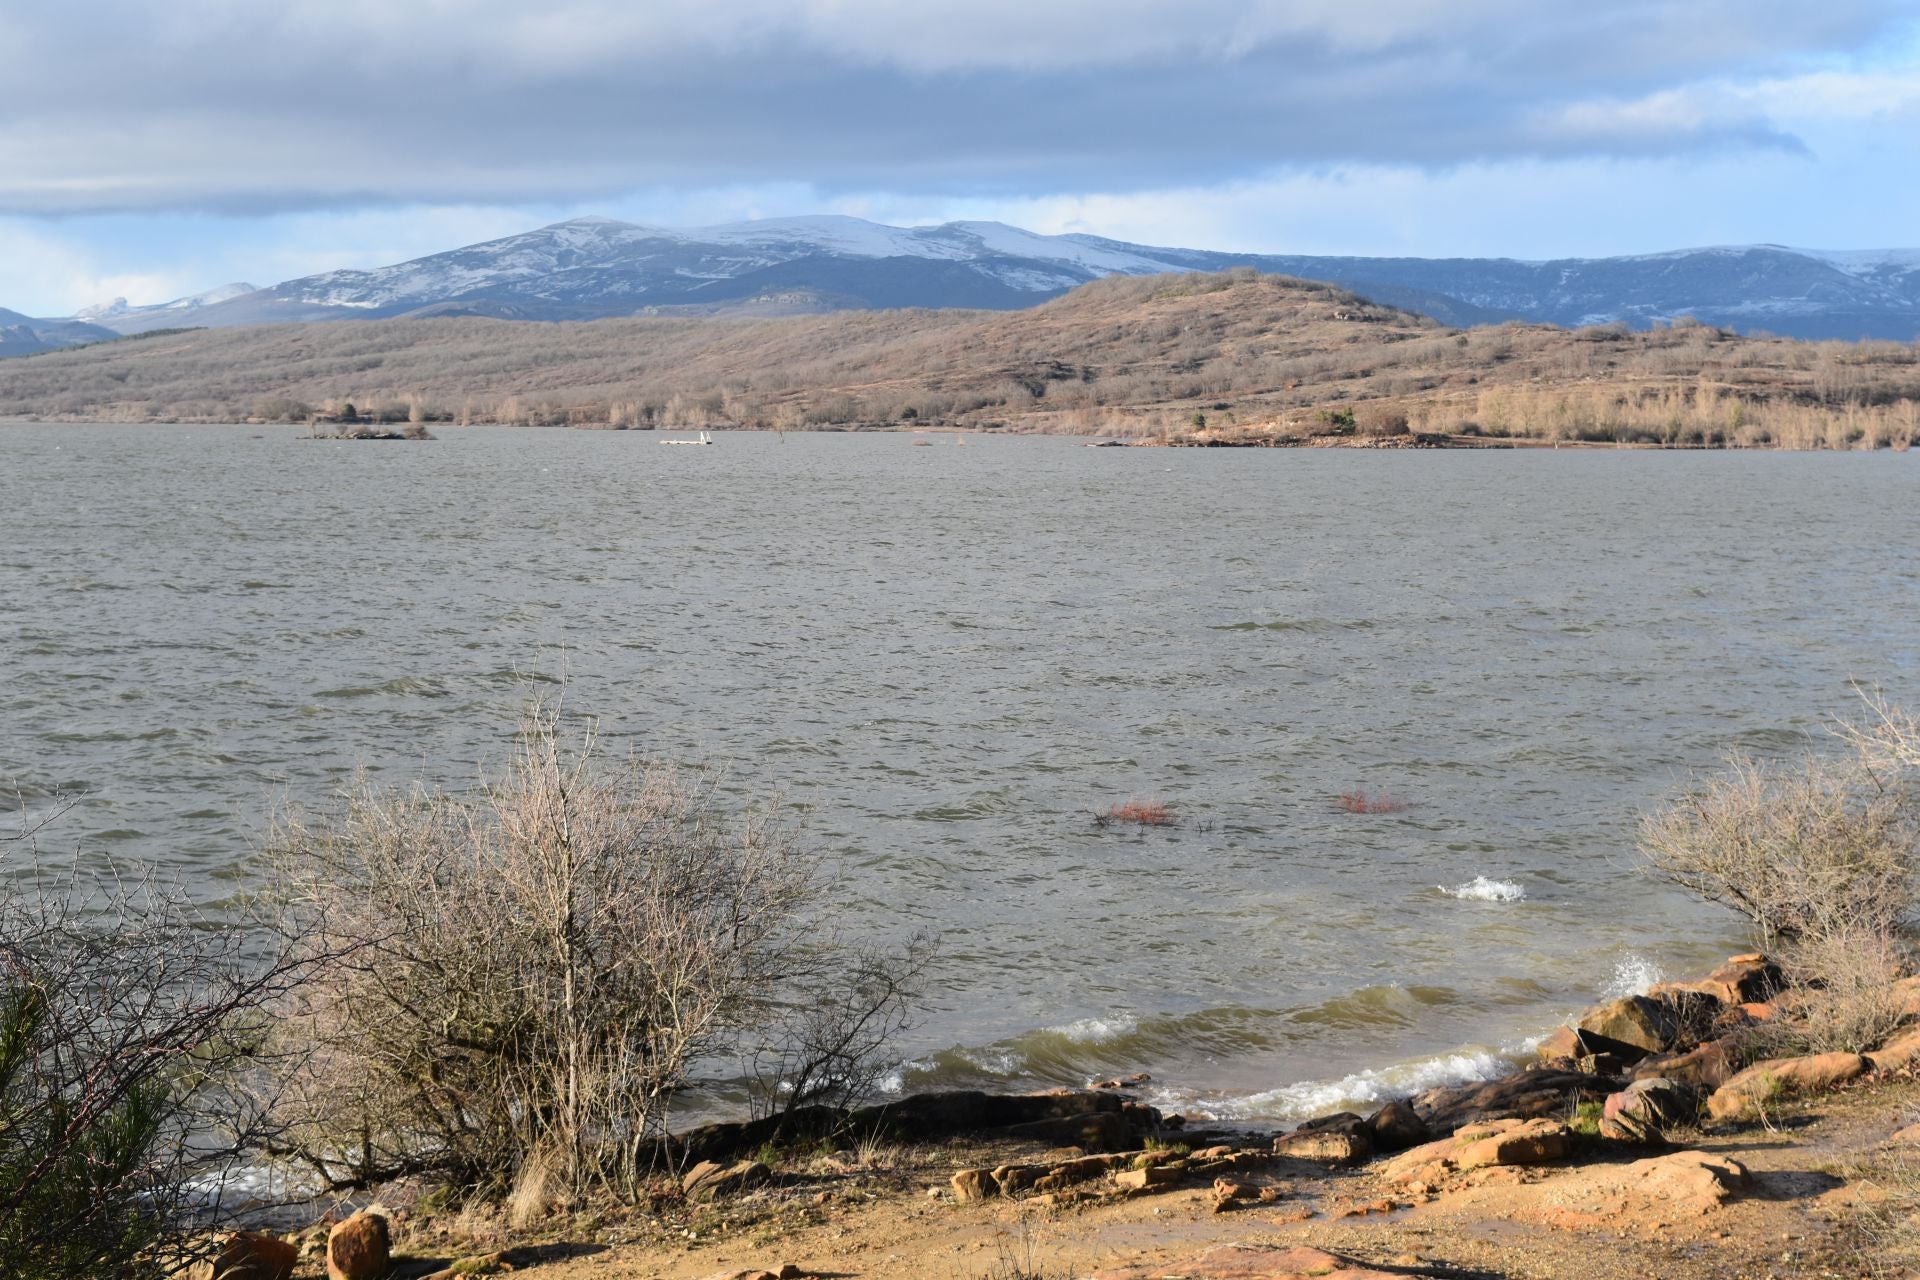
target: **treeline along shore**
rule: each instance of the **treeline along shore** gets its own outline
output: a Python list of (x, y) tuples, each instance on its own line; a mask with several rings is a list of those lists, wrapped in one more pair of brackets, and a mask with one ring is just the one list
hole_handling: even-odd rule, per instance
[(1029, 311), (861, 311), (767, 319), (630, 318), (566, 324), (441, 317), (164, 332), (0, 362), (0, 418), (105, 422), (324, 422), (416, 423), (534, 425), (613, 429), (941, 429), (1060, 433), (1208, 444), (1481, 439), (1709, 447), (1908, 449), (1920, 433), (1920, 342), (1810, 342), (1740, 334), (1682, 318), (1652, 331), (1514, 323), (1460, 330), (1321, 284), (1238, 269), (1222, 273), (1104, 279)]

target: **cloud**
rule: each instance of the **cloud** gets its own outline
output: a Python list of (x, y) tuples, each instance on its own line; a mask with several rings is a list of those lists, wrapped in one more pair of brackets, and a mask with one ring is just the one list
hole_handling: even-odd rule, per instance
[(1163, 189), (1340, 165), (1447, 167), (1526, 159), (1697, 154), (1800, 146), (1781, 100), (1753, 87), (1815, 75), (1902, 30), (1912, 5), (1896, 0), (1620, 0), (1604, 5), (1508, 0), (998, 0), (558, 0), (280, 0), (93, 0), (84, 23), (57, 6), (9, 5), (0, 26), (0, 211), (54, 215), (163, 208), (263, 212), (386, 204), (508, 205), (606, 200), (641, 187), (720, 188), (807, 184), (828, 194), (881, 190), (949, 197)]

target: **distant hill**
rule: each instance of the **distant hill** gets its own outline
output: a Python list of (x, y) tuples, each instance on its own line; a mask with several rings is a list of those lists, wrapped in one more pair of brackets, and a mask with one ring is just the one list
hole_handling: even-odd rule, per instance
[(1143, 435), (1190, 429), (1288, 436), (1323, 428), (1619, 441), (1858, 444), (1902, 443), (1920, 435), (1920, 345), (1818, 343), (1744, 336), (1693, 321), (1635, 333), (1622, 324), (1571, 329), (1518, 323), (1459, 331), (1328, 285), (1237, 270), (1098, 279), (1039, 306), (1015, 311), (924, 309), (762, 317), (668, 315), (579, 322), (524, 322), (460, 315), (187, 330), (0, 363), (0, 417), (125, 421), (296, 421), (354, 413), (375, 419), (616, 427), (810, 428), (941, 427)]
[(1329, 283), (1457, 327), (1519, 319), (1567, 325), (1622, 322), (1640, 329), (1686, 315), (1727, 328), (1811, 338), (1920, 338), (1920, 251), (1823, 252), (1763, 246), (1700, 249), (1631, 257), (1556, 260), (1375, 258), (1266, 255), (1148, 246), (1084, 235), (1046, 236), (990, 221), (902, 229), (842, 216), (812, 216), (676, 230), (587, 217), (378, 269), (327, 272), (252, 291), (236, 285), (155, 307), (107, 306), (75, 317), (123, 333), (191, 325), (218, 327), (327, 320), (462, 315), (550, 322), (641, 315), (776, 315), (882, 308), (1022, 309), (1103, 276), (1222, 270), (1236, 265)]
[(119, 335), (110, 329), (76, 320), (54, 320), (36, 319), (0, 307), (0, 357), (27, 355), (115, 338)]

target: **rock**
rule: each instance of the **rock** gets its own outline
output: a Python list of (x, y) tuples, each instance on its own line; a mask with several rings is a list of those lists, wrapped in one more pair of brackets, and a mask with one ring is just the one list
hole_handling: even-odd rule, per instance
[(1920, 975), (1897, 980), (1893, 985), (1893, 990), (1897, 999), (1901, 1002), (1901, 1007), (1904, 1015), (1910, 1018), (1920, 1018)]
[(1565, 1124), (1541, 1117), (1462, 1143), (1459, 1134), (1455, 1135), (1456, 1149), (1452, 1158), (1458, 1168), (1465, 1170), (1491, 1165), (1506, 1166), (1539, 1164), (1562, 1158), (1571, 1147), (1571, 1132)]
[(326, 1273), (329, 1280), (379, 1280), (387, 1275), (391, 1265), (390, 1251), (391, 1245), (389, 1224), (384, 1216), (362, 1210), (335, 1224), (329, 1233), (326, 1248)]
[(1031, 1187), (1046, 1172), (1041, 1168), (1023, 1165), (1004, 1165), (994, 1169), (990, 1175), (1003, 1196), (1014, 1197)]
[(702, 1161), (686, 1172), (682, 1179), (683, 1192), (691, 1199), (704, 1201), (745, 1191), (771, 1180), (772, 1172), (768, 1166), (758, 1161), (741, 1161), (725, 1166), (713, 1161)]
[(1172, 1187), (1180, 1181), (1185, 1172), (1184, 1168), (1163, 1164), (1154, 1164), (1141, 1168), (1122, 1171), (1115, 1175), (1115, 1184), (1124, 1190), (1143, 1190)]
[(1757, 1119), (1765, 1106), (1778, 1098), (1818, 1093), (1865, 1074), (1872, 1066), (1864, 1056), (1850, 1053), (1830, 1053), (1756, 1063), (1735, 1075), (1708, 1098), (1708, 1110), (1713, 1119), (1723, 1121)]
[(1537, 1047), (1536, 1053), (1541, 1061), (1575, 1060), (1583, 1054), (1577, 1030), (1571, 1026), (1561, 1026), (1545, 1037)]
[(1646, 994), (1657, 999), (1668, 996), (1692, 994), (1705, 995), (1721, 1005), (1732, 1007), (1751, 1002), (1767, 1000), (1782, 986), (1782, 976), (1778, 968), (1763, 957), (1750, 954), (1731, 958), (1699, 981), (1655, 984)]
[(1725, 1083), (1734, 1073), (1733, 1059), (1726, 1041), (1708, 1041), (1686, 1052), (1655, 1055), (1637, 1064), (1630, 1073), (1632, 1079), (1665, 1078), (1711, 1090)]
[(1434, 1133), (1450, 1133), (1465, 1125), (1495, 1119), (1569, 1115), (1579, 1101), (1607, 1096), (1621, 1087), (1621, 1082), (1611, 1077), (1535, 1068), (1495, 1081), (1433, 1089), (1411, 1100), (1412, 1108)]
[(1632, 1082), (1627, 1088), (1607, 1099), (1603, 1109), (1603, 1117), (1632, 1116), (1659, 1132), (1693, 1123), (1697, 1117), (1701, 1094), (1688, 1084), (1667, 1077), (1650, 1077)]
[(1910, 1027), (1888, 1039), (1882, 1046), (1866, 1055), (1875, 1071), (1899, 1071), (1913, 1066), (1920, 1061), (1920, 1026)]
[(1615, 1115), (1603, 1115), (1598, 1124), (1599, 1135), (1609, 1141), (1635, 1146), (1658, 1147), (1667, 1145), (1664, 1131), (1648, 1122), (1640, 1115), (1630, 1113)]
[(1609, 1226), (1626, 1217), (1658, 1215), (1667, 1220), (1676, 1215), (1700, 1217), (1752, 1185), (1750, 1174), (1742, 1164), (1724, 1156), (1688, 1150), (1616, 1166), (1600, 1166), (1583, 1170), (1541, 1186), (1558, 1202), (1587, 1209)]
[(1116, 1111), (1089, 1114), (1081, 1116), (1044, 1119), (1005, 1127), (1002, 1132), (1015, 1140), (1062, 1146), (1073, 1145), (1089, 1151), (1117, 1151), (1136, 1145), (1141, 1134), (1151, 1130), (1151, 1123), (1135, 1124), (1130, 1114)]
[(1503, 1119), (1462, 1127), (1451, 1136), (1409, 1150), (1389, 1160), (1382, 1173), (1383, 1180), (1393, 1184), (1435, 1186), (1453, 1174), (1477, 1168), (1544, 1163), (1562, 1157), (1571, 1147), (1571, 1131), (1559, 1121), (1540, 1118), (1531, 1120)]
[(195, 1264), (178, 1273), (180, 1280), (290, 1280), (299, 1257), (298, 1246), (268, 1234), (252, 1231), (236, 1231), (225, 1236), (211, 1257)]
[(1920, 1144), (1920, 1124), (1913, 1124), (1898, 1130), (1891, 1135), (1889, 1142), (1897, 1144)]
[(1213, 1184), (1213, 1211), (1218, 1214), (1239, 1203), (1263, 1200), (1263, 1188), (1255, 1184), (1218, 1177)]
[(1663, 1052), (1673, 1048), (1683, 1031), (1683, 1022), (1677, 1010), (1669, 1004), (1646, 996), (1633, 995), (1617, 999), (1591, 1009), (1581, 1017), (1577, 1027), (1590, 1047), (1594, 1036), (1639, 1050), (1642, 1056)]
[(1364, 1130), (1365, 1121), (1355, 1113), (1343, 1111), (1320, 1116), (1298, 1123), (1295, 1132), (1326, 1132), (1355, 1133)]
[(1297, 1130), (1293, 1133), (1277, 1136), (1273, 1141), (1273, 1154), (1339, 1167), (1350, 1167), (1364, 1162), (1371, 1154), (1371, 1142), (1364, 1128), (1364, 1122), (1354, 1117), (1355, 1125), (1360, 1126), (1354, 1133), (1332, 1128), (1309, 1131)]
[(1428, 1141), (1432, 1133), (1411, 1105), (1401, 1100), (1388, 1103), (1366, 1120), (1368, 1134), (1375, 1152), (1388, 1153), (1401, 1151)]
[(1172, 1275), (1187, 1280), (1380, 1280), (1420, 1280), (1425, 1273), (1404, 1271), (1382, 1272), (1346, 1258), (1311, 1247), (1285, 1247), (1261, 1244), (1234, 1244), (1212, 1247), (1203, 1253), (1173, 1261), (1113, 1268), (1094, 1273), (1092, 1280), (1161, 1280)]
[(988, 1199), (998, 1194), (998, 1185), (990, 1171), (974, 1169), (960, 1171), (952, 1176), (951, 1183), (956, 1200), (963, 1202), (970, 1202)]

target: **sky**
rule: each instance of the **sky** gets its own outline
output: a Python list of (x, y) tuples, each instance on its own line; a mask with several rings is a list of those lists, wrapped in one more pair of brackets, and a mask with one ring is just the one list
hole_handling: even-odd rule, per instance
[(1557, 258), (1761, 242), (1830, 249), (1920, 247), (1920, 0), (688, 0), (0, 0), (0, 308), (53, 317), (118, 296), (151, 304), (237, 280), (264, 286), (322, 270), (383, 265), (589, 213), (673, 227), (830, 211), (904, 225), (972, 217), (1159, 245), (1271, 253)]

